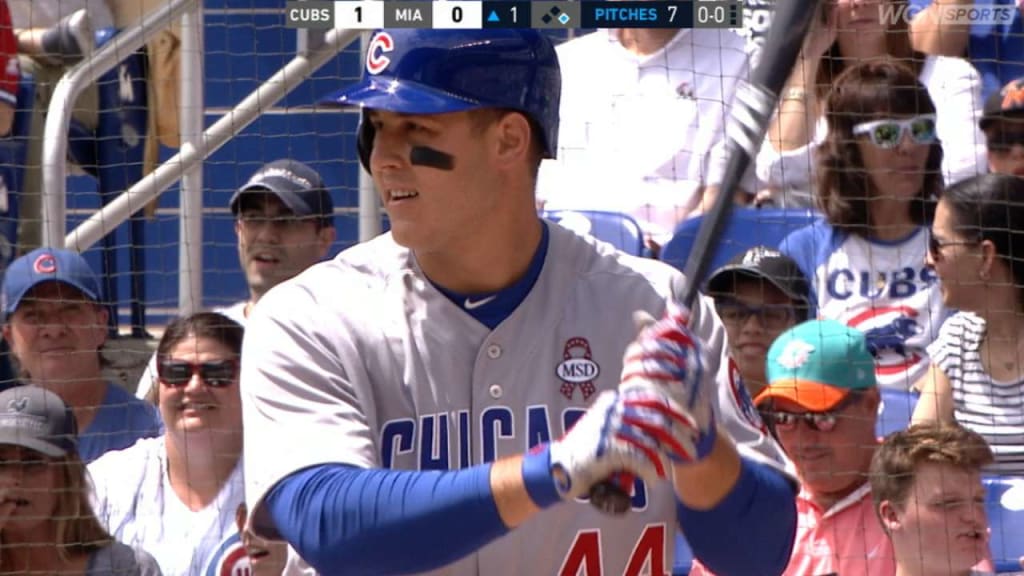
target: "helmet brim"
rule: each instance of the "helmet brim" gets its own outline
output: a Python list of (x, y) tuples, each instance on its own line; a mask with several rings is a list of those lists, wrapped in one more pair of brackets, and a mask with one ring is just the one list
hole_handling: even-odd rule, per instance
[(456, 97), (450, 94), (410, 81), (381, 76), (367, 77), (359, 83), (340, 90), (319, 101), (319, 106), (330, 107), (359, 107), (408, 114), (438, 114), (465, 111), (485, 107), (479, 102)]

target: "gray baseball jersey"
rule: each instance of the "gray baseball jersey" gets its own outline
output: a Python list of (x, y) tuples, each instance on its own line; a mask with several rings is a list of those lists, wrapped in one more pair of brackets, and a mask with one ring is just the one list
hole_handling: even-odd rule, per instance
[[(270, 487), (294, 471), (323, 463), (411, 470), (458, 469), (521, 453), (538, 443), (558, 438), (600, 392), (618, 386), (624, 350), (636, 335), (631, 316), (638, 308), (661, 316), (677, 271), (661, 262), (631, 257), (549, 223), (550, 243), (543, 269), (529, 296), (492, 332), (447, 298), (425, 278), (411, 253), (386, 235), (354, 247), (269, 292), (250, 318), (242, 360), (246, 493), (257, 531), (274, 534), (260, 503)], [(563, 503), (542, 511), (524, 525), (470, 555), (430, 574), (463, 575), (576, 574), (584, 565), (608, 574), (670, 573), (672, 566), (676, 516), (675, 496), (669, 482), (635, 485), (632, 512), (622, 517), (607, 516), (584, 502)], [(719, 414), (745, 455), (787, 469), (781, 450), (768, 436), (740, 381), (729, 377), (724, 331), (708, 303), (703, 299), (692, 313), (691, 326), (706, 344), (720, 377)]]

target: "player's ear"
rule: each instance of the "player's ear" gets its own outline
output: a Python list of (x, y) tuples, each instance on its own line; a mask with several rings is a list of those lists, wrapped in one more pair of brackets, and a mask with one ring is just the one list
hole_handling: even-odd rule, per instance
[(503, 163), (514, 164), (529, 156), (531, 141), (531, 128), (529, 120), (523, 114), (516, 112), (510, 112), (502, 116), (495, 125), (496, 143), (495, 151), (498, 159)]

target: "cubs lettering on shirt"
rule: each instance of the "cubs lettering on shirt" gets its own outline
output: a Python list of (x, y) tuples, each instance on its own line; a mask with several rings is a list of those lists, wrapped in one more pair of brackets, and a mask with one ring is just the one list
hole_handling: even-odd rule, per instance
[[(342, 463), (364, 468), (443, 470), (476, 465), (520, 453), (563, 434), (599, 392), (618, 386), (625, 346), (636, 336), (631, 314), (638, 309), (661, 315), (676, 271), (660, 262), (629, 257), (549, 223), (550, 241), (545, 263), (531, 293), (493, 332), (446, 297), (425, 278), (409, 251), (396, 245), (388, 234), (349, 249), (329, 262), (318, 264), (265, 296), (249, 320), (250, 335), (243, 356), (262, 360), (243, 364), (243, 401), (247, 445), (264, 446), (246, 457), (247, 497), (257, 531), (268, 529), (260, 503), (270, 487), (294, 471), (322, 463)], [(635, 484), (632, 514), (613, 518), (582, 502), (547, 508), (516, 530), (432, 574), (477, 575), (485, 568), (489, 575), (550, 574), (669, 574), (673, 564), (677, 501), (668, 482), (653, 486)], [(751, 406), (742, 409), (731, 399), (743, 398), (722, 373), (718, 413), (745, 455), (783, 468), (787, 465), (778, 446), (766, 436)], [(705, 343), (715, 371), (726, 370), (724, 331), (705, 299), (699, 302), (690, 324)], [(333, 441), (308, 441), (329, 435)]]
[(876, 372), (879, 385), (907, 390), (924, 374), (930, 362), (926, 347), (937, 337), (939, 329), (947, 315), (935, 273), (925, 265), (927, 246), (927, 231), (923, 226), (907, 238), (896, 242), (880, 242), (841, 233), (821, 221), (790, 234), (779, 249), (794, 259), (811, 281), (812, 301), (816, 304), (818, 317), (839, 320), (866, 333), (869, 348), (876, 357)]

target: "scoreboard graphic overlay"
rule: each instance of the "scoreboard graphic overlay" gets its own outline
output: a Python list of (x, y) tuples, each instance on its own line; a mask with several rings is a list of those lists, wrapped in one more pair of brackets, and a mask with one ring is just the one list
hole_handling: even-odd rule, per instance
[(385, 0), (353, 1), (348, 0), (335, 2), (313, 1), (290, 1), (286, 3), (286, 23), (292, 28), (331, 29), (426, 28), (447, 29), (524, 28), (547, 29), (641, 28), (738, 28), (742, 26), (743, 12), (740, 0), (726, 0), (588, 1), (572, 2), (565, 0), (541, 1), (395, 1)]

